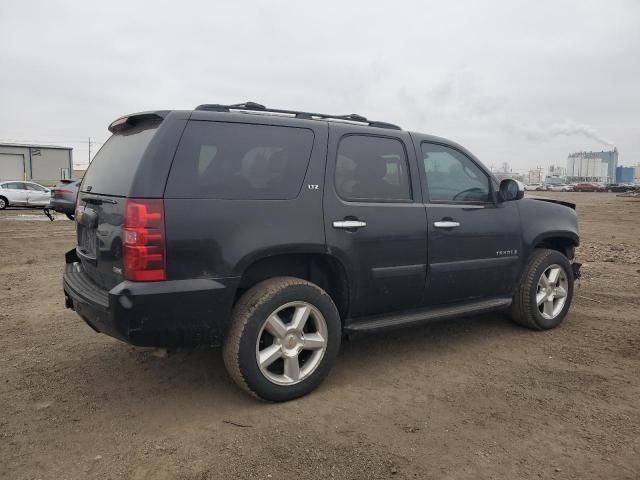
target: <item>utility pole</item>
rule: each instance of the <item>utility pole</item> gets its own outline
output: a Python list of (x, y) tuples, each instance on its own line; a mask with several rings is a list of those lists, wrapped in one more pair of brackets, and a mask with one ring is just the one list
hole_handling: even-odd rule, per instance
[(89, 165), (91, 162), (91, 139), (89, 136), (88, 141), (88, 159)]

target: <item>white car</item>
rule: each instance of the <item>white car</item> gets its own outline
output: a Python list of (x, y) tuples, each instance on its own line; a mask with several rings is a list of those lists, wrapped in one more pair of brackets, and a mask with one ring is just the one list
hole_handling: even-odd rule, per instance
[(44, 207), (49, 205), (51, 196), (50, 189), (47, 188), (34, 182), (22, 181), (4, 181), (0, 183), (0, 210), (10, 206), (39, 207)]
[(543, 184), (539, 183), (533, 183), (531, 184), (526, 184), (523, 188), (527, 191), (542, 191), (546, 190), (546, 188)]
[(573, 191), (573, 187), (572, 185), (562, 184), (550, 184), (546, 186), (549, 191), (558, 192), (568, 192)]

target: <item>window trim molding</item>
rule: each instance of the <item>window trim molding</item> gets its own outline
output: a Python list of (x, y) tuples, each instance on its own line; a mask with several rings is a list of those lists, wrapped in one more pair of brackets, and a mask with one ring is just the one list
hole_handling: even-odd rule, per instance
[[(404, 141), (398, 137), (387, 135), (364, 133), (346, 133), (339, 138), (336, 144), (336, 148), (334, 161), (333, 184), (334, 190), (338, 198), (342, 201), (351, 204), (416, 204), (415, 197), (412, 185), (412, 179), (407, 148)], [(337, 180), (337, 172), (338, 158), (342, 141), (347, 137), (354, 137), (352, 136), (363, 137), (369, 137), (393, 140), (399, 143), (403, 149), (410, 197), (409, 199), (390, 199), (368, 198), (358, 198), (348, 199), (343, 197), (338, 189)]]

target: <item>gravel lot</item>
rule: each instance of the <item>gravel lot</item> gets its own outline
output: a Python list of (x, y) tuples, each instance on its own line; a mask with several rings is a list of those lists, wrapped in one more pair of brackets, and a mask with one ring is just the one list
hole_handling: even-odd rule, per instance
[(316, 393), (288, 404), (264, 404), (252, 399), (235, 387), (225, 373), (218, 350), (183, 351), (164, 359), (93, 332), (75, 313), (64, 309), (61, 282), (63, 253), (75, 245), (72, 221), (40, 221), (38, 212), (15, 210), (0, 211), (0, 479), (128, 478), (132, 479), (291, 478), (549, 478), (640, 479), (640, 201), (603, 193), (542, 193), (543, 195), (577, 201), (583, 240), (577, 259), (585, 264), (572, 309), (563, 326), (553, 332), (535, 333), (512, 325), (503, 314), (487, 315), (374, 336), (361, 337), (345, 344), (333, 371)]

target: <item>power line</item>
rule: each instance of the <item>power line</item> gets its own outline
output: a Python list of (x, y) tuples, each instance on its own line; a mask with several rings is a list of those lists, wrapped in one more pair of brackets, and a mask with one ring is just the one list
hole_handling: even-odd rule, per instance
[[(57, 143), (61, 144), (84, 145), (88, 143), (87, 140), (70, 141), (66, 140), (37, 140), (29, 139), (31, 140), (19, 139), (0, 139), (0, 143), (13, 143), (30, 144), (28, 143), (37, 144), (46, 144), (44, 143), (53, 144)], [(101, 145), (106, 142), (98, 142), (91, 140), (88, 142), (95, 145), (97, 144)]]

